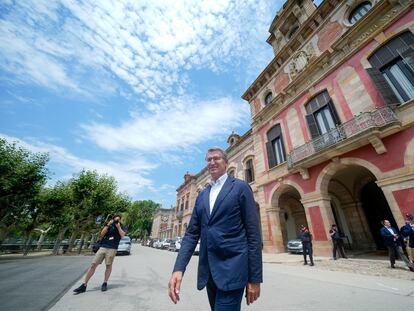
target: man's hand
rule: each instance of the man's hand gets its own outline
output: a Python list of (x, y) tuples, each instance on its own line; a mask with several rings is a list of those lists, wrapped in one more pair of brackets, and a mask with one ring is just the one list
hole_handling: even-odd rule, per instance
[(250, 305), (260, 297), (260, 283), (248, 283), (246, 287), (246, 301), (247, 305)]
[(182, 281), (183, 273), (180, 271), (175, 271), (177, 272), (173, 272), (173, 273), (170, 280), (168, 284), (168, 292), (169, 296), (174, 303), (175, 304), (180, 300), (179, 296), (181, 283)]

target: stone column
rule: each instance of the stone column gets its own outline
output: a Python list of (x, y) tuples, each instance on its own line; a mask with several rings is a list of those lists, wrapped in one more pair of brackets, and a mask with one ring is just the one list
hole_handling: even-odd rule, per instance
[(327, 196), (317, 194), (306, 195), (301, 201), (305, 209), (306, 217), (313, 237), (314, 251), (316, 256), (332, 256), (332, 244), (331, 239), (329, 233), (329, 229), (331, 224), (335, 223), (334, 217), (331, 206), (331, 199)]
[(267, 232), (268, 236), (265, 244), (264, 245), (264, 251), (271, 253), (281, 253), (286, 251), (283, 241), (280, 218), (280, 210), (278, 207), (268, 206), (265, 209), (264, 217), (266, 217)]

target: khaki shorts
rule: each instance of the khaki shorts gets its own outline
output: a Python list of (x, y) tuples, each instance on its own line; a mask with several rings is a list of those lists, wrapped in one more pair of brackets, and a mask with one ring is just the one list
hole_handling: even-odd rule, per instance
[(116, 249), (112, 249), (108, 248), (100, 247), (95, 256), (92, 262), (93, 263), (97, 264), (101, 264), (105, 258), (105, 264), (108, 265), (112, 265), (113, 262), (117, 251)]

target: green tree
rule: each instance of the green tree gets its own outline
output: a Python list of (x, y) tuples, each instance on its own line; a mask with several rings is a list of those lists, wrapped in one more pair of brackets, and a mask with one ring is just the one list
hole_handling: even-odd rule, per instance
[(160, 207), (160, 204), (156, 203), (151, 200), (140, 200), (132, 203), (128, 209), (125, 214), (124, 223), (127, 225), (129, 234), (131, 236), (138, 237), (142, 238), (149, 235), (151, 231), (152, 223), (154, 214), (156, 209)]
[(48, 155), (40, 153), (33, 153), (19, 146), (15, 142), (10, 143), (4, 139), (0, 138), (0, 243), (4, 240), (11, 227), (18, 223), (23, 224), (27, 221), (27, 232), (33, 224), (33, 219), (37, 218), (37, 213), (39, 201), (38, 195), (46, 183), (48, 173), (46, 166), (48, 159)]

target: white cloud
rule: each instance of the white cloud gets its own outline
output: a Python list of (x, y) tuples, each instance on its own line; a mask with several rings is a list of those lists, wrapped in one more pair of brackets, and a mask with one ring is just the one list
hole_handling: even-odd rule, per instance
[[(257, 46), (264, 42), (268, 25), (274, 13), (271, 9), (275, 5), (269, 1), (247, 0), (209, 0), (197, 1), (185, 0), (172, 2), (162, 0), (124, 1), (77, 1), (71, 0), (51, 1), (47, 0), (29, 1), (22, 1), (7, 6), (0, 18), (0, 47), (2, 54), (0, 61), (0, 68), (18, 75), (23, 82), (28, 80), (47, 87), (64, 87), (80, 92), (93, 91), (94, 87), (85, 85), (88, 79), (79, 75), (73, 68), (79, 66), (96, 70), (95, 74), (110, 72), (130, 86), (138, 93), (151, 98), (163, 96), (167, 97), (188, 83), (182, 79), (191, 68), (205, 68), (215, 71), (223, 70), (223, 64), (234, 64), (235, 60), (241, 58), (257, 66), (262, 66), (257, 58)], [(272, 53), (269, 46), (267, 57)]]
[(191, 98), (182, 98), (152, 106), (151, 112), (134, 114), (130, 120), (118, 126), (94, 123), (83, 125), (88, 137), (102, 148), (109, 150), (126, 150), (130, 149), (148, 152), (158, 152), (168, 150), (181, 149), (227, 135), (236, 127), (248, 122), (248, 106), (233, 101), (229, 98), (222, 98), (217, 100), (196, 102)]
[(117, 181), (121, 191), (125, 191), (134, 196), (148, 187), (152, 188), (153, 182), (145, 176), (157, 167), (156, 164), (147, 162), (146, 160), (139, 156), (132, 157), (132, 156), (122, 159), (117, 159), (117, 161), (94, 161), (78, 157), (65, 149), (56, 145), (42, 142), (38, 140), (28, 139), (24, 140), (6, 135), (0, 133), (0, 136), (10, 142), (15, 141), (21, 146), (33, 152), (49, 153), (51, 164), (56, 165), (62, 170), (66, 172), (66, 178), (70, 178), (72, 174), (77, 173), (84, 169), (89, 170), (95, 170), (101, 174), (107, 174), (114, 177)]

